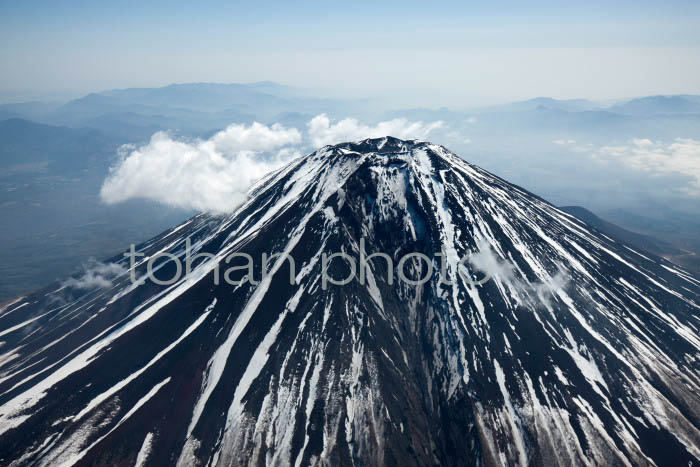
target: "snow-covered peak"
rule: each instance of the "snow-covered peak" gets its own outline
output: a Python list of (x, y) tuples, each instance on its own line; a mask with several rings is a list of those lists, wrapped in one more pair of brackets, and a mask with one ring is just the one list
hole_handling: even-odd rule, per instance
[[(678, 267), (608, 237), (530, 193), (462, 160), (440, 145), (386, 137), (324, 147), (261, 179), (235, 213), (225, 217), (200, 215), (138, 247), (143, 256), (132, 268), (122, 256), (112, 259), (126, 273), (93, 290), (54, 286), (6, 306), (0, 313), (0, 460), (11, 465), (149, 464), (212, 465), (686, 465), (700, 463), (700, 280)], [(369, 261), (363, 280), (324, 287), (324, 271), (335, 278), (345, 278), (350, 268), (339, 259), (328, 264), (328, 255), (342, 252), (359, 263), (363, 247), (366, 254), (383, 253)], [(177, 273), (172, 257), (184, 262), (188, 253), (199, 256), (189, 274), (164, 285), (146, 278), (149, 262), (161, 280)], [(399, 268), (413, 280), (432, 268), (432, 274), (420, 285), (399, 279)], [(262, 274), (261, 254), (276, 255)], [(247, 269), (243, 254), (254, 259), (253, 270)]]

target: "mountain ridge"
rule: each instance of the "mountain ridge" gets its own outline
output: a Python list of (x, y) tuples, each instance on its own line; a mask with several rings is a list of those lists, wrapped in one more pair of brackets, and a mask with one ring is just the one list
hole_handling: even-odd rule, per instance
[(658, 256), (682, 254), (682, 250), (680, 250), (668, 242), (654, 237), (629, 230), (616, 225), (601, 218), (586, 208), (579, 206), (562, 206), (559, 208), (620, 241), (628, 243), (636, 248)]

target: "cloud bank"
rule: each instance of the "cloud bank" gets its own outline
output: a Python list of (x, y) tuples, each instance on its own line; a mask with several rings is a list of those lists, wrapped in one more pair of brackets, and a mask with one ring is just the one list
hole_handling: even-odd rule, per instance
[[(603, 164), (608, 168), (616, 167), (624, 170), (625, 175), (631, 174), (631, 168), (637, 175), (642, 174), (647, 178), (640, 183), (650, 183), (654, 181), (655, 186), (660, 187), (666, 191), (673, 191), (694, 197), (700, 196), (700, 141), (690, 138), (677, 138), (671, 141), (656, 141), (645, 138), (636, 138), (629, 140), (622, 144), (599, 146), (589, 142), (584, 143), (569, 139), (563, 139), (553, 140), (552, 143), (579, 154), (585, 155), (597, 163)], [(645, 187), (650, 190), (651, 185)]]
[(682, 175), (690, 178), (690, 184), (685, 189), (689, 194), (700, 195), (700, 141), (689, 138), (677, 138), (671, 143), (666, 143), (644, 139), (633, 139), (626, 145), (601, 147), (598, 152), (599, 157), (606, 158), (611, 158), (619, 161), (631, 168), (648, 172), (654, 175)]
[[(148, 143), (138, 148), (131, 146), (122, 147), (119, 162), (110, 172), (102, 187), (100, 195), (104, 202), (111, 204), (134, 198), (149, 199), (174, 207), (219, 213), (229, 212), (244, 201), (247, 190), (253, 182), (290, 159), (294, 153), (284, 149), (301, 142), (301, 134), (298, 130), (285, 128), (280, 125), (266, 126), (255, 122), (252, 126), (232, 125), (207, 140), (182, 141), (175, 138), (167, 132), (156, 132)], [(263, 157), (262, 153), (278, 150), (277, 153)]]
[(234, 124), (206, 139), (185, 140), (174, 136), (168, 132), (156, 132), (147, 143), (138, 147), (131, 145), (121, 146), (118, 163), (112, 168), (101, 189), (101, 199), (109, 205), (135, 198), (153, 200), (173, 207), (217, 213), (231, 212), (245, 200), (249, 187), (261, 177), (304, 152), (309, 152), (323, 145), (390, 135), (401, 138), (424, 138), (432, 131), (442, 127), (442, 122), (424, 123), (398, 119), (379, 123), (375, 126), (363, 125), (351, 117), (334, 123), (326, 114), (320, 114), (308, 122), (306, 136), (296, 128), (287, 128), (279, 124), (268, 126), (256, 122), (249, 126)]

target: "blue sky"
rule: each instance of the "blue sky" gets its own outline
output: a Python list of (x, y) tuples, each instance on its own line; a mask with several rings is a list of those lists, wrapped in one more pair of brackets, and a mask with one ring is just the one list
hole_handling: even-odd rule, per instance
[(488, 5), (471, 2), (281, 2), (90, 2), (46, 1), (24, 2), (4, 0), (0, 5), (0, 97), (66, 95), (119, 87), (152, 86), (191, 81), (242, 82), (268, 80), (321, 89), (324, 94), (352, 96), (382, 96), (409, 104), (467, 106), (538, 96), (608, 98), (660, 93), (700, 93), (700, 2), (575, 2), (499, 2)]

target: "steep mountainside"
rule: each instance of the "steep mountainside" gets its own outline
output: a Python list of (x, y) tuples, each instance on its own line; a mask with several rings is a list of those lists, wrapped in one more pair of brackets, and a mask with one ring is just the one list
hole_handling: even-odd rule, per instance
[(583, 221), (615, 239), (626, 243), (640, 250), (649, 252), (658, 256), (682, 254), (682, 251), (675, 247), (667, 241), (628, 230), (602, 219), (592, 212), (580, 206), (562, 206), (561, 210)]
[[(681, 465), (700, 463), (700, 280), (661, 259), (638, 252), (611, 239), (524, 190), (463, 161), (443, 147), (423, 142), (385, 138), (325, 147), (260, 180), (243, 206), (226, 218), (200, 215), (137, 248), (146, 255), (131, 272), (125, 259), (16, 301), (0, 311), (0, 463), (6, 465)], [(374, 257), (364, 279), (324, 288), (322, 277), (323, 255), (342, 251), (358, 259), (362, 244), (368, 253), (384, 252), (395, 260), (391, 269), (385, 258)], [(183, 257), (188, 238), (195, 252), (211, 254), (196, 261), (191, 274), (167, 286), (145, 278), (148, 259), (163, 251)], [(398, 278), (399, 258), (418, 252), (430, 258), (434, 273), (420, 286)], [(231, 286), (223, 275), (239, 280), (249, 275), (242, 257), (231, 254), (249, 253), (255, 261), (254, 281)], [(287, 253), (296, 265), (291, 283), (289, 260), (274, 257), (264, 278), (260, 269), (262, 253)], [(400, 264), (409, 279), (430, 271), (414, 255)], [(176, 274), (175, 262), (163, 257), (155, 262), (156, 276), (164, 281)], [(343, 279), (350, 268), (338, 257), (327, 268), (332, 278)], [(131, 284), (129, 271), (140, 279)]]

